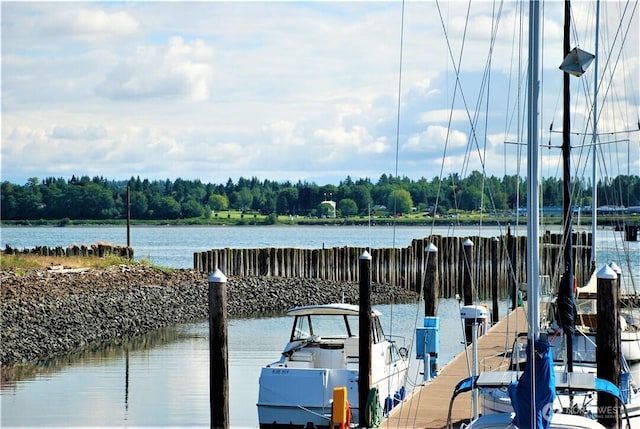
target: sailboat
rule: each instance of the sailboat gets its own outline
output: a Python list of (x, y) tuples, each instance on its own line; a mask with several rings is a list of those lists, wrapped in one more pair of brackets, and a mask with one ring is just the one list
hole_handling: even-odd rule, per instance
[[(529, 48), (527, 118), (528, 125), (527, 164), (527, 219), (527, 267), (528, 325), (526, 355), (526, 363), (522, 372), (518, 371), (485, 372), (461, 381), (456, 387), (451, 402), (461, 393), (481, 387), (506, 388), (513, 411), (474, 416), (467, 428), (542, 428), (604, 428), (601, 424), (592, 419), (582, 415), (555, 413), (553, 404), (556, 397), (556, 390), (570, 388), (572, 392), (582, 389), (594, 391), (604, 391), (617, 397), (623, 405), (622, 396), (618, 387), (605, 380), (596, 379), (593, 374), (579, 374), (569, 371), (555, 372), (549, 341), (540, 329), (539, 226), (539, 195), (538, 178), (539, 148), (538, 125), (539, 108), (540, 2), (533, 0), (529, 2)], [(561, 293), (567, 304), (573, 305), (572, 268), (568, 267), (569, 276), (565, 272), (564, 288)], [(571, 265), (570, 255), (564, 265)], [(571, 318), (562, 321), (573, 323)]]
[[(581, 61), (571, 55), (582, 56), (589, 63), (594, 56), (576, 48), (569, 52), (570, 2), (566, 0), (565, 5), (565, 34), (564, 50), (568, 55), (560, 68), (565, 71), (564, 84), (563, 156), (564, 164), (564, 232), (565, 236), (564, 257), (565, 270), (560, 286), (556, 310), (559, 317), (559, 326), (550, 329), (554, 361), (565, 366), (567, 371), (593, 374), (597, 373), (596, 356), (596, 311), (590, 311), (585, 315), (585, 308), (592, 310), (597, 309), (596, 294), (597, 274), (594, 269), (587, 286), (579, 289), (573, 285), (572, 230), (572, 220), (570, 178), (570, 153), (569, 84), (568, 80), (571, 73), (580, 76), (586, 66), (580, 66), (578, 71), (566, 69)], [(628, 414), (636, 424), (640, 423), (640, 391), (631, 379), (628, 361), (640, 358), (640, 338), (636, 328), (626, 323), (621, 315), (621, 355), (622, 377), (621, 387), (625, 392), (624, 397)], [(560, 408), (586, 413), (597, 414), (597, 402), (591, 394), (579, 404), (571, 394), (559, 395)], [(592, 268), (596, 263), (596, 250), (597, 246), (596, 233), (597, 199), (595, 173), (596, 150), (593, 146), (593, 186), (594, 190), (592, 210)], [(597, 118), (598, 62), (596, 57), (594, 79), (593, 145), (596, 143), (597, 129)], [(598, 49), (599, 5), (598, 0), (596, 15), (596, 52)], [(562, 333), (557, 335), (561, 328)]]
[[(584, 286), (575, 288), (576, 317), (575, 321), (576, 331), (573, 335), (572, 342), (580, 348), (582, 356), (595, 356), (595, 343), (593, 339), (596, 327), (596, 268), (598, 242), (597, 219), (597, 148), (598, 124), (598, 90), (600, 86), (598, 80), (598, 56), (594, 57), (594, 87), (592, 115), (592, 140), (591, 145), (592, 157), (591, 236), (591, 256), (592, 274)], [(629, 364), (640, 361), (640, 329), (636, 324), (631, 314), (622, 314), (621, 319), (621, 347), (624, 358)], [(565, 186), (565, 235), (567, 242), (565, 246), (565, 277), (569, 278), (570, 273), (566, 270), (572, 269), (571, 252), (571, 208), (568, 203), (571, 199), (569, 187), (570, 172), (566, 167), (564, 180)], [(566, 159), (570, 150), (568, 139), (569, 129), (568, 118), (563, 125), (563, 143), (563, 151), (567, 152)], [(596, 1), (596, 25), (595, 50), (598, 51), (599, 40), (600, 2)], [(557, 307), (553, 304), (548, 311), (548, 320), (553, 323), (555, 318)], [(609, 264), (617, 273), (621, 274), (620, 268), (613, 262)], [(568, 33), (565, 37), (565, 49), (568, 49)], [(576, 52), (591, 56), (581, 51), (576, 48)], [(564, 109), (567, 116), (568, 109), (567, 104)], [(562, 336), (558, 336), (557, 341), (563, 340)], [(567, 73), (565, 79), (569, 78)]]
[[(576, 300), (577, 312), (576, 316), (577, 334), (578, 338), (574, 338), (574, 343), (584, 343), (583, 348), (587, 354), (592, 355), (595, 353), (595, 344), (591, 339), (595, 334), (597, 327), (596, 294), (597, 279), (595, 271), (585, 285), (576, 289)], [(640, 328), (634, 318), (633, 313), (623, 313), (621, 316), (621, 342), (622, 354), (629, 365), (640, 363)], [(611, 262), (610, 265), (614, 271), (618, 272), (619, 268), (615, 262)], [(582, 341), (579, 337), (583, 337)]]
[[(594, 269), (586, 288), (573, 287), (572, 236), (570, 174), (570, 158), (569, 79), (571, 71), (567, 71), (566, 66), (570, 61), (565, 60), (560, 68), (564, 71), (564, 110), (563, 131), (564, 203), (564, 262), (565, 268), (558, 295), (557, 312), (562, 335), (556, 335), (552, 345), (555, 350), (554, 357), (556, 362), (563, 362), (567, 371), (593, 374), (597, 373), (596, 354), (596, 311), (591, 311), (585, 315), (585, 306), (592, 310), (597, 308), (596, 273)], [(640, 392), (631, 379), (627, 359), (639, 359), (638, 353), (640, 346), (639, 337), (636, 329), (628, 324), (621, 318), (621, 349), (627, 352), (620, 355), (622, 370), (621, 387), (626, 393), (624, 397), (628, 415), (637, 424), (640, 420)], [(562, 409), (571, 409), (579, 412), (597, 414), (597, 402), (591, 394), (579, 404), (571, 393), (558, 397)], [(597, 194), (594, 190), (592, 217), (592, 268), (595, 268), (597, 243), (596, 238)], [(565, 54), (569, 49), (570, 5), (568, 0), (565, 3), (565, 40), (564, 44)], [(593, 145), (597, 134), (597, 60), (596, 62), (594, 92)], [(601, 3), (597, 2), (596, 23), (596, 52), (598, 45), (599, 7)], [(577, 49), (571, 52), (583, 56), (589, 62), (593, 56)], [(595, 163), (596, 151), (594, 147), (593, 189), (596, 190), (595, 171)], [(583, 323), (580, 328), (575, 328), (578, 321)], [(575, 74), (580, 76), (583, 67)], [(575, 299), (580, 296), (580, 301)]]
[[(574, 344), (579, 343), (579, 347), (583, 356), (595, 356), (595, 342), (593, 338), (597, 329), (596, 294), (596, 276), (595, 270), (598, 238), (597, 221), (597, 203), (598, 199), (596, 173), (597, 158), (598, 114), (598, 90), (600, 86), (598, 82), (598, 57), (595, 58), (593, 112), (592, 162), (591, 229), (591, 265), (594, 271), (585, 285), (576, 288), (576, 330), (573, 340)], [(627, 364), (640, 363), (640, 328), (635, 321), (631, 313), (627, 313), (620, 316), (621, 332), (621, 344), (622, 354)], [(595, 49), (598, 50), (599, 9), (596, 13), (596, 30)], [(614, 261), (609, 264), (620, 276), (621, 270)], [(549, 312), (550, 316), (549, 320), (553, 320), (555, 308), (551, 308)], [(596, 2), (598, 10), (601, 2)]]

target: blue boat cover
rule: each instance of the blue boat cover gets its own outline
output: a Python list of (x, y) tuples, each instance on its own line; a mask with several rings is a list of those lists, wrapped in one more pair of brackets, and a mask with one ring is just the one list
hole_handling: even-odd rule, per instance
[(532, 394), (533, 390), (531, 384), (532, 364), (530, 360), (530, 341), (527, 345), (527, 361), (522, 375), (518, 381), (512, 383), (508, 388), (509, 394), (515, 413), (514, 424), (520, 429), (546, 429), (550, 428), (553, 411), (553, 402), (555, 398), (555, 376), (553, 368), (553, 360), (549, 348), (549, 342), (545, 339), (535, 340), (534, 354), (535, 358), (535, 407), (536, 423), (532, 423)]
[(625, 403), (624, 399), (620, 390), (616, 385), (607, 380), (599, 378), (595, 378), (595, 389), (599, 392), (605, 392), (617, 398), (621, 403)]
[(473, 389), (477, 380), (478, 376), (471, 376), (458, 382), (454, 389), (454, 396), (456, 396), (461, 393), (467, 392)]

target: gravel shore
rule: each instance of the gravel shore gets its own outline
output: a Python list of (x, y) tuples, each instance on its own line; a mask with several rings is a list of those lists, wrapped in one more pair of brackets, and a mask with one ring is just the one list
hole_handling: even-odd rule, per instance
[[(0, 364), (43, 360), (105, 342), (111, 342), (153, 329), (208, 318), (208, 288), (207, 275), (193, 270), (174, 270), (167, 272), (149, 267), (133, 266), (120, 266), (107, 269), (73, 270), (32, 270), (0, 271), (0, 313), (1, 317)], [(229, 316), (247, 316), (284, 311), (292, 306), (343, 301), (356, 304), (358, 300), (358, 284), (311, 279), (298, 279), (259, 277), (234, 277), (227, 282)], [(392, 287), (374, 284), (372, 288), (372, 300), (374, 304), (415, 299), (416, 295), (412, 292)]]

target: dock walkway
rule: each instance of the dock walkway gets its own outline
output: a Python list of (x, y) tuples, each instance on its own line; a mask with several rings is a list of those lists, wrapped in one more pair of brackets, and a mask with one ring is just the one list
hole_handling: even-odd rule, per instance
[[(403, 404), (394, 409), (390, 417), (380, 426), (384, 428), (442, 428), (446, 427), (450, 399), (457, 383), (469, 376), (469, 369), (472, 364), (472, 358), (471, 345), (465, 351), (456, 356), (440, 370), (438, 375), (432, 381), (417, 387)], [(506, 363), (504, 356), (504, 351), (512, 346), (513, 341), (518, 332), (526, 332), (527, 327), (525, 310), (521, 307), (511, 313), (489, 329), (487, 333), (478, 339), (478, 353), (479, 371), (495, 370)], [(455, 400), (452, 412), (452, 421), (455, 427), (459, 427), (460, 423), (468, 421), (472, 413), (471, 393), (463, 393)]]

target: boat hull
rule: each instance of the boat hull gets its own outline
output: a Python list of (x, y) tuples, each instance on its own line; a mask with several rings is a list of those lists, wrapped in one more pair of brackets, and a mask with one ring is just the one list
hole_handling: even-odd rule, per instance
[[(353, 422), (359, 422), (358, 385), (358, 371), (354, 369), (329, 369), (266, 367), (261, 370), (259, 396), (257, 405), (260, 428), (297, 427), (313, 427), (317, 428), (328, 427), (330, 423), (333, 392), (334, 388), (346, 387)], [(395, 398), (394, 405), (404, 397), (403, 381), (406, 375), (406, 367), (402, 366), (390, 376), (379, 379), (372, 385), (378, 389), (381, 408), (384, 408), (386, 402)]]
[(630, 364), (640, 362), (640, 332), (622, 331), (621, 336), (621, 351), (626, 360)]
[[(260, 427), (265, 427), (298, 426), (303, 427), (312, 425), (316, 427), (329, 426), (331, 413), (331, 402), (334, 388), (343, 386), (347, 388), (348, 399), (351, 404), (357, 404), (357, 390), (358, 370), (327, 369), (267, 367), (262, 369), (260, 377), (260, 387), (257, 407)], [(357, 415), (357, 406), (352, 408), (352, 413)]]
[[(550, 429), (604, 429), (604, 427), (596, 421), (585, 417), (563, 414), (554, 414), (551, 421)], [(477, 419), (467, 426), (462, 425), (462, 428), (469, 429), (518, 429), (512, 422), (513, 415), (509, 413), (501, 413), (499, 414), (493, 414), (485, 415)]]
[[(491, 388), (489, 389), (483, 389), (481, 396), (482, 400), (482, 411), (484, 415), (497, 414), (507, 414), (513, 412), (513, 408), (506, 388)], [(574, 392), (573, 399), (574, 403), (578, 408), (570, 411), (569, 414), (588, 414), (595, 416), (597, 412), (597, 393), (587, 392), (580, 394)], [(635, 428), (640, 427), (640, 395), (634, 394), (630, 402), (626, 404), (626, 409), (631, 427)], [(568, 395), (562, 394), (556, 396), (554, 403), (554, 410), (560, 410), (567, 406), (570, 401)], [(561, 415), (562, 413), (556, 411), (556, 415)]]

